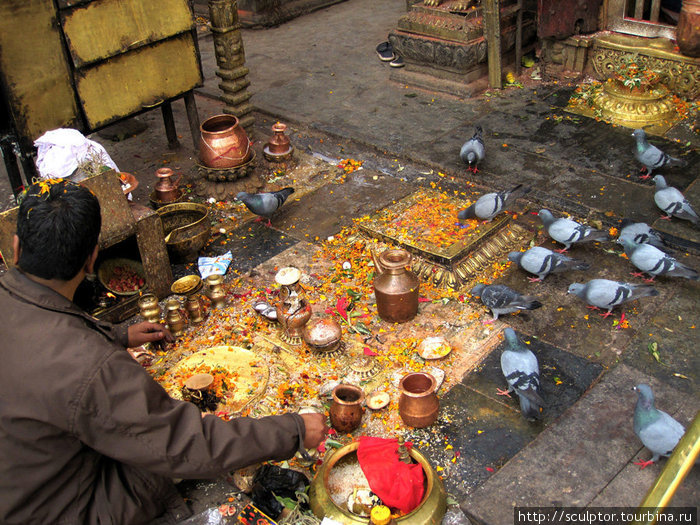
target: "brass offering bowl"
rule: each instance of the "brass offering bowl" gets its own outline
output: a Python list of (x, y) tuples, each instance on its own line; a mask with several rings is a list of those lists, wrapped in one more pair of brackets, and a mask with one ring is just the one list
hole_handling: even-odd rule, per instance
[(201, 277), (194, 275), (189, 275), (176, 280), (171, 286), (171, 292), (180, 295), (191, 295), (197, 293), (202, 287), (202, 281)]
[(314, 317), (302, 328), (302, 336), (307, 345), (315, 352), (322, 353), (333, 352), (339, 348), (342, 335), (342, 330), (340, 324), (335, 320), (331, 318), (321, 317)]
[[(327, 517), (344, 525), (366, 525), (368, 519), (352, 513), (348, 510), (337, 505), (333, 500), (329, 491), (329, 477), (332, 468), (342, 460), (356, 460), (356, 452), (359, 447), (359, 441), (355, 441), (327, 455), (322, 465), (318, 468), (309, 490), (310, 506), (315, 515), (320, 518)], [(413, 447), (409, 452), (413, 461), (421, 465), (424, 473), (424, 496), (421, 502), (413, 511), (406, 515), (396, 519), (397, 524), (416, 525), (439, 525), (446, 511), (446, 494), (442, 482), (426, 458)]]
[(199, 251), (205, 244), (210, 234), (210, 226), (208, 218), (209, 211), (206, 205), (188, 202), (170, 204), (160, 207), (157, 211), (161, 218), (167, 247), (170, 254), (177, 262), (195, 261)]

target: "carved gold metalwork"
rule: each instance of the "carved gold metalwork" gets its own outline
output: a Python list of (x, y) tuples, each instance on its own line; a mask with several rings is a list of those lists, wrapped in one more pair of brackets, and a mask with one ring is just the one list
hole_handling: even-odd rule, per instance
[[(493, 262), (504, 257), (510, 251), (517, 250), (526, 238), (528, 232), (512, 222), (510, 215), (502, 214), (489, 223), (482, 223), (472, 236), (463, 241), (457, 241), (450, 245), (442, 247), (436, 246), (421, 239), (401, 239), (390, 233), (385, 221), (385, 217), (401, 213), (418, 203), (427, 196), (439, 193), (433, 190), (419, 190), (380, 211), (366, 221), (360, 224), (360, 230), (366, 235), (406, 249), (414, 255), (410, 269), (423, 281), (431, 281), (437, 286), (446, 288), (459, 289), (469, 282), (477, 279), (483, 271), (490, 267)], [(467, 203), (455, 198), (460, 203), (458, 207), (465, 207)]]
[(648, 69), (658, 72), (662, 83), (674, 93), (691, 100), (700, 96), (700, 58), (693, 58), (685, 56), (674, 50), (671, 41), (664, 39), (655, 39), (651, 40), (624, 35), (607, 35), (596, 38), (591, 54), (591, 58), (595, 71), (604, 79), (610, 78), (615, 70), (625, 67), (627, 61), (633, 56), (640, 69)]

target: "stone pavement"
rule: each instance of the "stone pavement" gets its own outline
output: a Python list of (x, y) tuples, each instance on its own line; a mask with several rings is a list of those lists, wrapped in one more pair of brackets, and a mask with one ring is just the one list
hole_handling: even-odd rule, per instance
[[(653, 200), (653, 185), (638, 178), (631, 131), (567, 113), (564, 108), (575, 83), (563, 76), (556, 82), (533, 82), (524, 74), (524, 86), (461, 99), (395, 83), (389, 65), (378, 60), (373, 48), (385, 38), (405, 9), (405, 0), (349, 0), (270, 29), (242, 31), (257, 120), (254, 136), (259, 151), (276, 118), (290, 125), (289, 134), (301, 162), (314, 172), (275, 218), (271, 229), (246, 223), (225, 248), (234, 248), (239, 272), (268, 267), (292, 257), (305, 262), (323, 239), (352, 224), (352, 219), (368, 214), (419, 188), (434, 187), (472, 199), (483, 192), (524, 182), (534, 188), (520, 204), (518, 223), (536, 244), (554, 247), (542, 234), (537, 218), (528, 213), (545, 206), (583, 221), (599, 221), (606, 229), (624, 217), (654, 223), (677, 249), (674, 255), (688, 265), (700, 269), (698, 230), (678, 221), (661, 221)], [(474, 352), (473, 367), (447, 391), (441, 391), (441, 417), (433, 428), (407, 433), (443, 472), (446, 487), (474, 522), (496, 525), (511, 523), (514, 505), (575, 506), (637, 505), (666, 461), (640, 471), (631, 461), (650, 456), (632, 432), (633, 385), (647, 381), (657, 394), (657, 405), (688, 425), (698, 409), (700, 360), (697, 355), (699, 283), (678, 279), (658, 279), (659, 296), (636, 302), (624, 309), (631, 327), (619, 331), (610, 319), (601, 319), (577, 298), (565, 294), (568, 284), (596, 277), (639, 282), (628, 275), (632, 268), (614, 244), (572, 248), (572, 254), (591, 263), (591, 271), (550, 276), (542, 283), (529, 284), (524, 273), (516, 268), (507, 269), (497, 281), (538, 296), (545, 306), (526, 315), (506, 316), (488, 328), (479, 323), (489, 315), (473, 299), (458, 307), (422, 306), (421, 312), (449, 312), (462, 324), (450, 329), (465, 353)], [(177, 130), (183, 130), (182, 149), (168, 152), (159, 112), (153, 111), (139, 117), (150, 126), (144, 133), (120, 142), (101, 140), (122, 170), (134, 173), (141, 182), (135, 200), (147, 203), (156, 168), (166, 163), (194, 179), (195, 154), (191, 149), (183, 104), (175, 103)], [(530, 424), (521, 417), (515, 401), (495, 396), (495, 389), (504, 385), (498, 361), (502, 344), (499, 334), (505, 326), (512, 326), (539, 356), (547, 407), (540, 422)], [(690, 167), (663, 172), (700, 209), (698, 137), (685, 122), (664, 137), (651, 140), (670, 154), (687, 158)], [(201, 31), (200, 45), (206, 82), (196, 96), (201, 120), (220, 112), (211, 36)], [(483, 126), (488, 156), (475, 175), (466, 171), (458, 156), (460, 145), (472, 134), (475, 123)], [(222, 481), (184, 484), (196, 510), (224, 503), (231, 487)], [(698, 500), (699, 474), (695, 468), (672, 503), (694, 505)], [(338, 185), (336, 162), (346, 157), (363, 161), (363, 170), (348, 175), (346, 184)], [(241, 182), (241, 188), (257, 190), (265, 186), (263, 177)], [(651, 342), (658, 342), (659, 360), (647, 350)], [(461, 322), (472, 311), (479, 315), (476, 320)]]

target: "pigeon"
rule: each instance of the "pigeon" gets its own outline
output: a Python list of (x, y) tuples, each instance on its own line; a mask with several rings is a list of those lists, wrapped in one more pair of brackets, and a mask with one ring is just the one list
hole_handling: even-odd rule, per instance
[(470, 291), (471, 295), (480, 296), (482, 303), (490, 309), (492, 313), (494, 321), (498, 319), (499, 315), (511, 313), (521, 310), (533, 310), (541, 307), (543, 305), (537, 299), (531, 296), (525, 296), (510, 288), (504, 285), (492, 285), (478, 284)]
[(538, 361), (534, 353), (522, 344), (512, 328), (505, 328), (504, 334), (507, 345), (501, 355), (501, 368), (509, 387), (506, 391), (498, 390), (498, 395), (508, 395), (514, 391), (518, 395), (522, 414), (527, 419), (532, 420), (540, 417), (540, 408), (546, 404), (538, 392), (540, 384)]
[(651, 388), (645, 384), (639, 384), (633, 388), (637, 393), (638, 397), (635, 407), (633, 419), (633, 425), (634, 431), (645, 447), (651, 451), (652, 455), (651, 460), (635, 462), (635, 464), (640, 465), (642, 469), (659, 460), (660, 456), (669, 456), (678, 443), (685, 432), (684, 427), (666, 412), (656, 409), (654, 405), (654, 396)]
[(557, 251), (562, 253), (570, 248), (572, 244), (596, 241), (604, 242), (610, 240), (609, 235), (605, 232), (577, 222), (570, 219), (562, 218), (555, 218), (548, 209), (541, 209), (538, 214), (544, 225), (546, 232), (552, 239), (565, 245), (565, 248)]
[(471, 139), (467, 140), (462, 146), (460, 152), (460, 157), (464, 163), (468, 164), (469, 171), (473, 171), (475, 173), (478, 171), (477, 164), (485, 158), (485, 148), (482, 136), (483, 130), (478, 124), (475, 128), (475, 132)]
[(664, 248), (663, 240), (660, 235), (647, 224), (642, 222), (634, 223), (629, 219), (624, 218), (621, 222), (619, 235), (618, 239), (626, 239), (639, 244), (649, 244), (660, 249)]
[(542, 247), (535, 246), (524, 252), (509, 252), (508, 259), (513, 262), (517, 263), (519, 267), (530, 273), (537, 275), (537, 278), (529, 278), (531, 282), (542, 281), (545, 277), (551, 273), (563, 272), (569, 270), (588, 270), (591, 266), (584, 261), (578, 260)]
[(646, 138), (646, 132), (640, 128), (633, 131), (632, 136), (636, 138), (635, 159), (645, 166), (641, 169), (646, 170), (646, 174), (640, 178), (647, 179), (651, 177), (653, 170), (661, 168), (667, 165), (677, 165), (682, 167), (687, 164), (684, 160), (675, 158), (668, 155), (655, 146), (650, 144)]
[(530, 187), (523, 187), (522, 184), (518, 184), (510, 190), (486, 194), (480, 197), (477, 201), (467, 208), (458, 212), (458, 219), (461, 221), (467, 219), (481, 219), (490, 221), (497, 215), (505, 210), (518, 198), (530, 191)]
[[(681, 277), (693, 280), (700, 280), (700, 276), (697, 271), (680, 263), (675, 259), (664, 252), (653, 246), (648, 244), (639, 244), (622, 237), (617, 242), (623, 246), (625, 253), (632, 264), (640, 270), (652, 276), (652, 281), (655, 276), (662, 275), (674, 277)], [(639, 277), (642, 274), (634, 274)]]
[(294, 193), (294, 188), (288, 187), (281, 190), (269, 193), (260, 193), (252, 194), (245, 192), (240, 192), (236, 195), (236, 199), (242, 201), (249, 210), (260, 217), (258, 220), (267, 219), (267, 226), (271, 226), (271, 217), (282, 205), (291, 194)]
[(652, 286), (647, 284), (636, 284), (609, 280), (607, 279), (594, 279), (584, 284), (574, 283), (569, 286), (567, 293), (573, 294), (584, 300), (593, 307), (608, 310), (602, 317), (608, 317), (615, 306), (644, 297), (658, 296), (659, 292)]
[(682, 193), (674, 187), (668, 186), (664, 177), (660, 175), (656, 175), (653, 179), (656, 185), (656, 191), (654, 196), (654, 200), (657, 206), (668, 215), (666, 218), (670, 218), (670, 216), (689, 221), (696, 225), (700, 222), (698, 215), (693, 209)]

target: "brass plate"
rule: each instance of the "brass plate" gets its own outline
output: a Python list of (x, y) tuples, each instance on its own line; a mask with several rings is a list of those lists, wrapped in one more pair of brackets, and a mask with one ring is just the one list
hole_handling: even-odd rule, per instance
[(239, 412), (262, 397), (266, 390), (269, 377), (269, 368), (261, 358), (253, 352), (243, 348), (231, 346), (217, 346), (197, 352), (183, 359), (173, 366), (159, 381), (171, 397), (182, 400), (182, 394), (176, 379), (177, 374), (183, 375), (189, 370), (193, 371), (191, 375), (197, 372), (197, 368), (201, 365), (209, 367), (220, 367), (226, 369), (231, 376), (233, 387), (226, 392), (223, 399), (219, 404), (219, 410), (225, 410), (235, 413)]
[(172, 293), (182, 295), (187, 295), (195, 292), (201, 287), (202, 283), (201, 277), (194, 275), (189, 275), (176, 280), (171, 286)]

